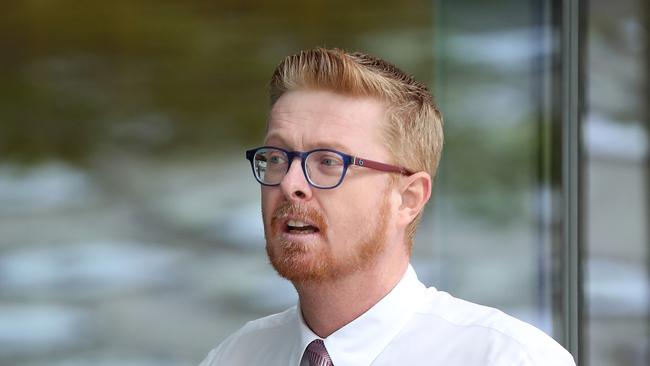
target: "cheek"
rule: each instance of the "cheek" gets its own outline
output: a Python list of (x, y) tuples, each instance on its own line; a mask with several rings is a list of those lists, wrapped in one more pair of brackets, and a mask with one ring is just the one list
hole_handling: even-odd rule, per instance
[(261, 192), (261, 205), (263, 220), (265, 224), (270, 222), (270, 218), (274, 210), (277, 205), (278, 200), (277, 195), (279, 190), (274, 188), (268, 187), (262, 187)]
[(344, 195), (345, 199), (337, 200), (336, 204), (331, 203), (328, 207), (328, 215), (331, 219), (334, 226), (337, 239), (343, 242), (355, 242), (360, 237), (368, 235), (372, 227), (370, 227), (374, 222), (376, 203), (373, 201), (377, 196), (366, 192), (352, 192), (349, 194)]
[(391, 206), (390, 197), (386, 197), (392, 193), (388, 187), (388, 183), (384, 180), (379, 179), (374, 185), (364, 185), (352, 192), (348, 195), (349, 199), (345, 200), (344, 205), (339, 212), (344, 212), (345, 220), (345, 225), (354, 236), (366, 236), (372, 234), (380, 228), (375, 227), (380, 224), (378, 220), (385, 202), (388, 201), (389, 207), (386, 208), (388, 212), (384, 212), (385, 215), (391, 216)]

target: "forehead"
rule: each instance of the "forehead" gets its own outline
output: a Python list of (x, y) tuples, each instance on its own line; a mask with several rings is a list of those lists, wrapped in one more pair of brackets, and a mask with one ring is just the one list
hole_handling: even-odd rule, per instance
[(378, 152), (382, 146), (382, 126), (384, 121), (386, 108), (380, 100), (370, 97), (355, 97), (345, 96), (327, 91), (293, 91), (285, 94), (277, 101), (270, 112), (267, 135), (265, 141), (269, 144), (283, 144), (285, 148), (300, 150), (306, 150), (322, 147), (337, 148), (351, 153), (372, 152)]

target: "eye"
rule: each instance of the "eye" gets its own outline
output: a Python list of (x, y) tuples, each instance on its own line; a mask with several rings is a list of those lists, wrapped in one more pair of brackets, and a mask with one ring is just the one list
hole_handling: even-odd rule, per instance
[(333, 156), (324, 156), (321, 160), (321, 164), (330, 167), (339, 166), (343, 164), (343, 163), (340, 158)]
[(283, 164), (285, 161), (285, 159), (283, 155), (278, 153), (279, 154), (274, 154), (269, 157), (269, 162), (272, 164)]

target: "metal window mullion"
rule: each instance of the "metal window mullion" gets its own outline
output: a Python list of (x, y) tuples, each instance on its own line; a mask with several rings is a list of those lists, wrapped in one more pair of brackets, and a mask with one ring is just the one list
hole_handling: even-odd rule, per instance
[(580, 217), (581, 174), (580, 157), (581, 146), (580, 129), (580, 93), (581, 89), (580, 66), (580, 0), (563, 0), (562, 5), (562, 40), (561, 44), (562, 74), (562, 151), (563, 221), (563, 251), (564, 265), (563, 271), (564, 293), (564, 335), (565, 345), (579, 363), (580, 347), (579, 337), (581, 326), (580, 311), (582, 292), (580, 250), (580, 230), (581, 226)]

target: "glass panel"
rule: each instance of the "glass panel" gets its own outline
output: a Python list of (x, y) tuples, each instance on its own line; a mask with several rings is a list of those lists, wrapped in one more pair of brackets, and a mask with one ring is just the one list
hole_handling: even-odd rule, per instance
[(421, 0), (357, 2), (343, 1), (140, 1), (122, 0), (98, 2), (24, 0), (3, 2), (0, 18), (1, 77), (0, 96), (0, 362), (4, 365), (196, 365), (214, 345), (247, 321), (285, 309), (296, 301), (292, 286), (275, 275), (266, 258), (260, 216), (259, 187), (242, 152), (260, 145), (268, 103), (267, 86), (272, 70), (282, 58), (301, 49), (322, 45), (364, 50), (391, 60), (429, 84), (433, 70), (433, 4)]
[(419, 232), (415, 258), (416, 269), (428, 275), (428, 282), (459, 297), (499, 308), (533, 324), (560, 340), (563, 333), (561, 316), (554, 309), (554, 295), (562, 289), (557, 265), (562, 258), (552, 245), (558, 243), (552, 232), (558, 223), (553, 177), (558, 176), (558, 166), (551, 152), (562, 148), (551, 125), (554, 111), (550, 102), (552, 51), (550, 3), (545, 1), (493, 1), (484, 3), (465, 1), (438, 1), (436, 15), (436, 72), (435, 93), (445, 117), (446, 142), (440, 175), (437, 180), (433, 203), (429, 208), (433, 213)]
[(640, 366), (650, 364), (650, 261), (648, 224), (650, 220), (650, 150), (648, 104), (650, 79), (648, 59), (650, 19), (648, 1), (626, 0), (617, 2), (615, 6), (605, 1), (589, 1), (586, 40), (586, 74), (587, 98), (583, 136), (585, 144), (584, 163), (586, 171), (585, 218), (585, 321), (584, 341), (588, 366), (621, 365)]
[[(558, 208), (558, 132), (554, 123), (552, 52), (556, 51), (550, 20), (551, 1), (498, 0), (487, 3), (441, 0), (436, 2), (376, 0), (371, 5), (340, 0), (292, 4), (288, 2), (125, 1), (95, 2), (81, 9), (75, 1), (23, 1), (4, 4), (0, 19), (3, 78), (0, 88), (0, 361), (14, 365), (195, 365), (213, 345), (248, 320), (282, 310), (296, 301), (292, 287), (273, 273), (264, 254), (257, 184), (242, 151), (261, 142), (267, 105), (266, 82), (279, 59), (299, 49), (321, 45), (360, 49), (384, 57), (432, 86), (445, 117), (447, 141), (435, 195), (416, 238), (414, 264), (424, 282), (469, 300), (501, 308), (560, 338), (564, 325), (555, 301), (562, 288), (557, 265), (565, 260), (558, 251), (560, 218)], [(585, 239), (586, 297), (584, 341), (590, 365), (648, 365), (649, 186), (648, 151), (648, 4), (639, 0), (624, 0), (613, 7), (605, 1), (588, 2), (585, 126)]]

